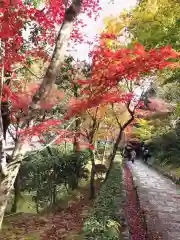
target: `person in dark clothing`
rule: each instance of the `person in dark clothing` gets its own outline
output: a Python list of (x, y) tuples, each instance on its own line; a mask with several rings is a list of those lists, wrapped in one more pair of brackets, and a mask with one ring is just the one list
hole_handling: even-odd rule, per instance
[(127, 147), (125, 146), (122, 152), (122, 156), (125, 158), (127, 155)]
[(141, 144), (141, 156), (143, 157), (144, 152), (145, 148), (145, 145), (143, 141)]
[(126, 145), (123, 152), (123, 156), (124, 158), (128, 158), (129, 160), (130, 156), (130, 150), (128, 146), (129, 145)]
[(149, 158), (151, 157), (151, 156), (148, 149), (146, 149), (148, 148), (144, 149), (143, 155), (143, 159), (145, 163), (147, 163)]

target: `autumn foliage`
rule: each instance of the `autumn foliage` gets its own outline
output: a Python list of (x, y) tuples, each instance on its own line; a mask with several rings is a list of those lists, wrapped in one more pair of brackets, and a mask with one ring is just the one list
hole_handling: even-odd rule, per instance
[[(53, 120), (45, 122), (21, 132), (33, 135), (39, 135), (45, 131), (47, 131), (52, 128), (59, 135), (59, 130), (55, 128), (59, 124), (75, 116), (78, 116), (86, 112), (86, 110), (102, 105), (104, 105), (115, 103), (130, 103), (134, 96), (132, 92), (119, 89), (117, 85), (122, 83), (125, 78), (129, 81), (139, 82), (143, 73), (150, 73), (166, 67), (174, 67), (176, 64), (168, 59), (175, 59), (180, 55), (169, 46), (158, 49), (153, 49), (147, 52), (142, 45), (137, 44), (133, 49), (124, 48), (116, 51), (114, 51), (104, 46), (99, 46), (93, 53), (92, 57), (93, 61), (92, 66), (92, 75), (91, 79), (81, 80), (77, 80), (76, 84), (78, 84), (81, 90), (81, 97), (75, 99), (71, 98), (69, 101), (69, 105), (68, 110), (64, 117), (64, 120), (59, 121)], [(20, 109), (26, 112), (31, 101), (33, 95), (38, 88), (38, 85), (29, 85), (25, 92), (20, 91), (13, 92), (6, 83), (4, 86), (4, 100), (10, 100), (12, 103), (12, 119), (15, 119), (15, 116)], [(41, 104), (41, 108), (46, 109), (50, 109), (60, 101), (64, 97), (63, 93), (55, 89), (52, 93), (54, 98), (51, 97)], [(60, 143), (64, 137), (66, 140), (73, 141), (73, 133), (66, 133), (62, 134), (58, 141)]]
[(70, 104), (70, 108), (66, 117), (67, 118), (80, 114), (87, 109), (97, 106), (101, 104), (118, 103), (126, 103), (132, 100), (134, 94), (131, 92), (125, 91), (117, 88), (118, 84), (120, 84), (126, 79), (129, 81), (140, 82), (141, 78), (144, 74), (151, 73), (155, 71), (161, 70), (167, 67), (174, 67), (178, 65), (168, 59), (177, 59), (180, 54), (176, 52), (169, 46), (158, 49), (152, 49), (147, 52), (141, 44), (136, 44), (135, 49), (124, 48), (114, 51), (110, 49), (105, 46), (101, 46), (96, 49), (92, 54), (93, 63), (92, 64), (92, 75), (91, 79), (87, 80), (79, 80), (78, 83), (81, 86), (83, 95), (82, 95), (81, 99), (75, 100), (77, 99), (71, 100)]
[[(11, 101), (12, 105), (11, 118), (15, 124), (17, 118), (21, 121), (26, 115), (33, 96), (39, 86), (38, 84), (30, 84), (23, 90), (17, 87), (12, 87), (15, 68), (19, 64), (26, 67), (30, 65), (30, 59), (36, 60), (40, 58), (46, 61), (50, 59), (44, 47), (48, 45), (53, 46), (56, 38), (55, 24), (61, 24), (65, 13), (65, 6), (61, 0), (53, 0), (49, 1), (45, 4), (45, 8), (41, 11), (34, 7), (33, 4), (26, 4), (20, 0), (11, 2), (5, 1), (1, 5), (0, 11), (1, 13), (0, 20), (2, 24), (0, 35), (4, 49), (4, 67), (5, 73), (9, 73), (11, 77), (11, 84), (4, 82), (3, 91), (3, 96), (2, 101)], [(143, 75), (149, 73), (169, 67), (176, 67), (177, 64), (168, 59), (175, 59), (179, 57), (179, 53), (176, 52), (169, 46), (158, 49), (153, 49), (146, 51), (144, 47), (137, 43), (133, 49), (125, 48), (114, 50), (109, 48), (106, 43), (106, 39), (116, 39), (115, 35), (106, 33), (102, 33), (100, 40), (96, 47), (90, 54), (92, 59), (91, 74), (91, 78), (83, 80), (81, 79), (75, 82), (80, 87), (81, 97), (75, 99), (71, 98), (69, 101), (68, 110), (64, 117), (58, 124), (63, 123), (73, 117), (78, 116), (84, 113), (89, 109), (102, 105), (106, 105), (114, 103), (128, 103), (133, 99), (134, 93), (130, 91), (126, 91), (118, 87), (124, 80), (133, 81), (138, 83)], [(44, 133), (45, 127), (47, 131), (51, 128), (59, 135), (56, 119), (51, 121), (38, 124), (39, 125), (21, 131), (21, 133), (30, 135)], [(54, 89), (48, 99), (43, 100), (40, 105), (41, 109), (49, 110), (64, 98), (64, 94), (56, 89)], [(91, 1), (85, 0), (83, 4), (81, 11), (91, 17), (100, 10), (98, 1)], [(76, 22), (72, 37), (76, 41), (82, 40), (77, 29), (84, 24), (79, 17)], [(27, 42), (24, 37), (23, 32), (29, 27), (29, 35)], [(30, 22), (34, 24), (32, 28), (28, 26)], [(69, 133), (62, 134), (61, 138), (67, 134), (69, 137)], [(72, 133), (69, 141), (74, 138)], [(59, 9), (61, 5), (61, 12)]]
[[(42, 10), (38, 10), (34, 5), (29, 3), (25, 3), (21, 0), (7, 1), (9, 0), (3, 0), (0, 4), (0, 20), (1, 24), (0, 37), (2, 39), (4, 51), (4, 63), (5, 71), (9, 71), (12, 72), (15, 66), (14, 65), (18, 63), (30, 65), (29, 64), (30, 57), (34, 60), (41, 58), (45, 60), (49, 60), (50, 58), (45, 48), (48, 44), (51, 48), (54, 46), (57, 32), (55, 28), (57, 24), (61, 24), (64, 18), (65, 10), (65, 6), (64, 1), (60, 0), (51, 0), (47, 1)], [(85, 0), (82, 5), (81, 12), (91, 17), (97, 17), (97, 13), (100, 9), (98, 0), (93, 1)], [(80, 17), (76, 21), (71, 37), (75, 42), (82, 42), (84, 39), (82, 35), (78, 29), (86, 25), (85, 24)], [(24, 36), (25, 32), (28, 36), (27, 41)]]

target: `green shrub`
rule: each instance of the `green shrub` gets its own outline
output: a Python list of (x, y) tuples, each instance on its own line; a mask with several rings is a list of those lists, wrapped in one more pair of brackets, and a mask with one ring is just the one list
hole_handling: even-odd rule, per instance
[(158, 136), (156, 138), (152, 138), (149, 142), (149, 146), (150, 152), (151, 152), (153, 157), (157, 159), (156, 162), (157, 166), (159, 164), (164, 164), (168, 165), (171, 164), (175, 166), (180, 166), (180, 134), (178, 133), (178, 129), (172, 129), (172, 130), (168, 132)]
[(121, 190), (122, 176), (122, 172), (121, 163), (116, 161), (114, 164), (112, 169), (107, 180), (101, 189), (99, 195), (96, 200), (91, 213), (89, 217), (86, 220), (84, 224), (84, 229), (85, 239), (100, 240), (114, 240), (119, 239), (119, 226), (118, 211), (120, 207)]
[(69, 189), (74, 190), (78, 188), (79, 180), (84, 179), (88, 180), (88, 170), (85, 168), (89, 160), (89, 150), (79, 152), (78, 154), (72, 151), (67, 152), (63, 152), (57, 147), (53, 147), (48, 151), (46, 148), (44, 151), (31, 153), (28, 157), (24, 160), (19, 173), (20, 177), (20, 188), (21, 192), (29, 192), (32, 197), (32, 199), (36, 204), (36, 209), (38, 213), (41, 208), (41, 210), (54, 205), (63, 191), (64, 189), (69, 190)]

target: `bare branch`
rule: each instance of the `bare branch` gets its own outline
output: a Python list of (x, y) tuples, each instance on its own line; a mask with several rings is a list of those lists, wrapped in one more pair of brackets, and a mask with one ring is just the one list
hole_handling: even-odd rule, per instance
[[(65, 133), (61, 134), (55, 137), (51, 142), (46, 145), (41, 149), (40, 148), (39, 152), (44, 150), (45, 149), (50, 146), (57, 141), (58, 138), (64, 135), (64, 134)], [(68, 127), (64, 129), (67, 130), (68, 130), (74, 122), (78, 119), (81, 119), (79, 117), (74, 119), (73, 118), (73, 122), (72, 120), (71, 123), (67, 126)]]
[(128, 90), (128, 91), (132, 92), (132, 86), (130, 85), (129, 87), (129, 82), (133, 82), (132, 81), (128, 81), (126, 78), (125, 82), (126, 80), (126, 86)]
[(132, 117), (133, 113), (133, 112), (130, 108), (131, 101), (129, 101), (126, 106), (128, 111)]
[(8, 132), (13, 140), (15, 141), (16, 140), (16, 136), (15, 138), (12, 132), (11, 132), (9, 128), (8, 127)]
[[(60, 137), (64, 135), (64, 134), (64, 133), (57, 136), (51, 141), (46, 145), (40, 149), (37, 150), (37, 152), (41, 152), (42, 151), (48, 147), (49, 147), (55, 143), (58, 139)], [(69, 125), (64, 129), (67, 130), (72, 126), (72, 125), (78, 118), (74, 118), (76, 119), (73, 119)], [(14, 164), (16, 163), (16, 158), (15, 161), (11, 162), (8, 167), (9, 167)], [(26, 158), (28, 156), (30, 156), (34, 154), (34, 153), (30, 154), (29, 154), (23, 157)], [(17, 147), (20, 147), (18, 145), (17, 143)]]
[(99, 108), (100, 107), (96, 107), (96, 111), (94, 116), (92, 116), (93, 120), (97, 121), (97, 116)]
[(39, 79), (42, 79), (44, 74), (41, 76), (37, 76), (32, 70), (25, 66), (24, 68), (29, 71), (32, 75)]

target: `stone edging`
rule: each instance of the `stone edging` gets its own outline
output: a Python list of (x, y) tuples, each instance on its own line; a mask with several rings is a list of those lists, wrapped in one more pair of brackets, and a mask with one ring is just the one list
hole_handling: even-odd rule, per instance
[(143, 218), (143, 224), (146, 231), (146, 240), (148, 237), (148, 228), (146, 215), (144, 211), (144, 209), (141, 202), (140, 198), (140, 194), (136, 178), (133, 176), (131, 177), (133, 177), (133, 181), (134, 189), (135, 190), (138, 201), (138, 206), (139, 204), (138, 208), (139, 206), (140, 213)]
[[(147, 239), (148, 235), (146, 234), (148, 234), (148, 230), (147, 227), (148, 229), (147, 223), (146, 216), (143, 208), (139, 197), (139, 191), (137, 181), (137, 180), (132, 174), (133, 185), (134, 191), (135, 191), (138, 202), (138, 206), (140, 213), (143, 218), (142, 221), (143, 219), (143, 223), (146, 233), (145, 239)], [(128, 240), (132, 240), (131, 234), (130, 233), (130, 229), (128, 223), (127, 223), (127, 227), (129, 232), (129, 236)], [(125, 193), (125, 197), (127, 200), (127, 196), (126, 193), (127, 195), (125, 184), (123, 181), (123, 185)], [(127, 216), (126, 218), (126, 222), (129, 222), (127, 220)], [(127, 162), (123, 163), (126, 164), (126, 163)], [(124, 174), (124, 171), (123, 172)], [(123, 179), (124, 181), (124, 178)]]
[(123, 210), (124, 222), (125, 227), (126, 225), (126, 230), (123, 232), (122, 233), (123, 240), (131, 240), (130, 233), (130, 231), (129, 226), (127, 221), (127, 217), (124, 210), (124, 207), (126, 203), (126, 199), (127, 197), (126, 192), (126, 188), (124, 180), (124, 170), (122, 165), (122, 180), (123, 178), (122, 185), (122, 206)]

